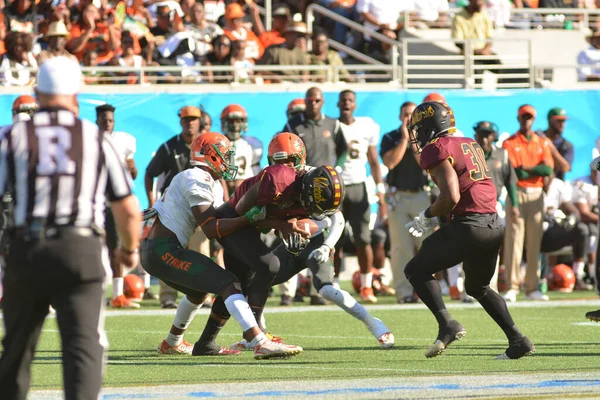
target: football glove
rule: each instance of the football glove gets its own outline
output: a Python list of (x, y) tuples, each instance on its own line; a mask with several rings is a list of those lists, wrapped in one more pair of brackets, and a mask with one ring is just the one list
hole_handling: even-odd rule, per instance
[(431, 232), (435, 227), (439, 225), (439, 221), (438, 217), (428, 218), (424, 215), (425, 211), (422, 211), (418, 216), (408, 223), (405, 226), (414, 237), (420, 237), (427, 233)]
[(600, 157), (596, 157), (590, 164), (591, 169), (598, 171), (600, 171)]
[(331, 248), (327, 245), (324, 244), (310, 253), (309, 258), (314, 258), (319, 264), (324, 263), (328, 260), (329, 260), (331, 252)]
[(287, 238), (282, 238), (282, 239), (287, 250), (292, 254), (297, 255), (304, 250), (309, 242), (309, 240), (304, 238), (300, 233), (294, 232), (287, 236)]
[(267, 211), (265, 206), (255, 206), (245, 213), (245, 217), (251, 224), (262, 221), (266, 218)]

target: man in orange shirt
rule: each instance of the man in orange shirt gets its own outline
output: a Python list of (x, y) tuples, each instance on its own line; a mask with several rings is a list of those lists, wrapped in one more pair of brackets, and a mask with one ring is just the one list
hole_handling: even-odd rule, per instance
[(527, 265), (525, 281), (527, 300), (548, 300), (548, 296), (540, 292), (538, 286), (538, 272), (540, 268), (540, 250), (543, 231), (542, 225), (543, 219), (543, 191), (544, 177), (549, 177), (553, 173), (554, 164), (549, 141), (535, 134), (532, 129), (536, 114), (536, 109), (532, 106), (527, 104), (520, 107), (518, 111), (519, 131), (504, 142), (503, 147), (508, 151), (509, 159), (518, 177), (517, 191), (520, 213), (516, 219), (513, 214), (510, 199), (506, 203), (506, 227), (504, 249), (504, 261), (509, 282), (509, 289), (504, 296), (505, 300), (514, 302), (519, 291), (520, 271), (524, 243), (526, 240), (527, 256)]
[(236, 3), (231, 3), (226, 8), (225, 16), (226, 26), (224, 29), (224, 33), (231, 41), (244, 40), (246, 41), (246, 45), (245, 58), (257, 60), (262, 56), (264, 49), (258, 38), (254, 32), (243, 27), (243, 19), (246, 15), (242, 8), (242, 6)]
[(285, 42), (284, 32), (291, 20), (291, 15), (288, 6), (280, 6), (275, 9), (272, 14), (272, 31), (263, 32), (259, 37), (260, 41), (265, 50), (272, 45), (278, 45)]

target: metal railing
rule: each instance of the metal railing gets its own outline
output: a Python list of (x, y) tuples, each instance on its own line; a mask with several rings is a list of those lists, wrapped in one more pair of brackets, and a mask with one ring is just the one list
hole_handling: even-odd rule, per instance
[(351, 29), (367, 35), (373, 39), (391, 46), (392, 81), (397, 82), (400, 78), (398, 74), (398, 61), (402, 44), (398, 41), (367, 28), (362, 25), (340, 15), (326, 8), (316, 4), (312, 4), (308, 6), (306, 13), (306, 21), (308, 26), (309, 32), (313, 32), (313, 25), (315, 21), (315, 14), (319, 14), (341, 24), (345, 25)]

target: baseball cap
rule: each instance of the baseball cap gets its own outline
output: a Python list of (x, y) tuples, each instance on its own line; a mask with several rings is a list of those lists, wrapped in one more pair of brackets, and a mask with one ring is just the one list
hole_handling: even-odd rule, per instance
[(520, 116), (528, 114), (534, 117), (535, 119), (537, 112), (536, 114), (536, 110), (532, 105), (526, 104), (521, 106), (520, 106), (518, 110), (518, 114), (519, 118)]
[(289, 19), (291, 19), (291, 14), (289, 8), (285, 6), (279, 6), (272, 12), (272, 16), (275, 17), (285, 17)]
[(79, 64), (72, 60), (63, 56), (59, 56), (50, 59), (42, 64), (37, 73), (37, 82), (36, 91), (44, 94), (53, 95), (73, 95), (78, 94), (81, 89), (82, 79), (82, 74)]
[(550, 119), (565, 120), (569, 118), (566, 113), (565, 109), (559, 107), (555, 107), (550, 110), (548, 114), (548, 119)]
[(436, 101), (444, 103), (446, 103), (446, 100), (444, 96), (438, 93), (434, 92), (433, 92), (429, 94), (423, 99), (423, 102)]
[(193, 118), (200, 118), (201, 116), (201, 111), (198, 107), (192, 106), (184, 106), (179, 110), (178, 114), (180, 118), (192, 117)]
[(476, 124), (475, 124), (473, 128), (475, 132), (480, 132), (497, 133), (498, 129), (497, 125), (491, 122), (487, 121), (481, 121)]
[(227, 19), (231, 19), (242, 18), (246, 15), (241, 5), (236, 3), (232, 3), (226, 6), (225, 17)]

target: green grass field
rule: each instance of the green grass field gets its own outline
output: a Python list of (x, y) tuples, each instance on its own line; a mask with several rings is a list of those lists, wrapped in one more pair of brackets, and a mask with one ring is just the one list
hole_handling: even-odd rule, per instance
[[(503, 353), (506, 346), (504, 335), (480, 307), (449, 310), (468, 329), (466, 338), (452, 345), (445, 354), (433, 359), (426, 359), (423, 354), (438, 332), (435, 320), (424, 306), (418, 309), (405, 309), (401, 306), (377, 308), (371, 313), (382, 319), (395, 334), (396, 344), (391, 350), (383, 350), (362, 324), (340, 310), (326, 311), (314, 306), (308, 312), (266, 313), (269, 330), (283, 337), (287, 342), (303, 346), (304, 353), (294, 358), (279, 360), (255, 361), (249, 351), (239, 356), (215, 357), (165, 356), (157, 354), (156, 349), (170, 328), (173, 315), (146, 315), (138, 312), (106, 318), (106, 330), (110, 341), (105, 386), (137, 386), (194, 383), (367, 378), (372, 377), (402, 377), (447, 374), (489, 374), (549, 372), (597, 372), (600, 353), (600, 324), (573, 324), (585, 322), (584, 312), (600, 307), (568, 306), (565, 300), (565, 306), (536, 308), (515, 308), (511, 310), (515, 321), (537, 346), (536, 355), (517, 361), (494, 361), (493, 356)], [(60, 388), (62, 384), (59, 336), (55, 319), (49, 318), (46, 322), (34, 363), (32, 389)], [(239, 329), (233, 320), (221, 332), (220, 344), (227, 346), (240, 338)], [(187, 341), (194, 342), (202, 331), (207, 315), (200, 313), (192, 323), (186, 335)], [(552, 300), (564, 298), (597, 298), (591, 291), (570, 294), (550, 293)], [(143, 310), (158, 310), (157, 302), (143, 303)], [(270, 306), (277, 307), (278, 297), (269, 299)], [(380, 298), (380, 303), (393, 303), (394, 298)]]

